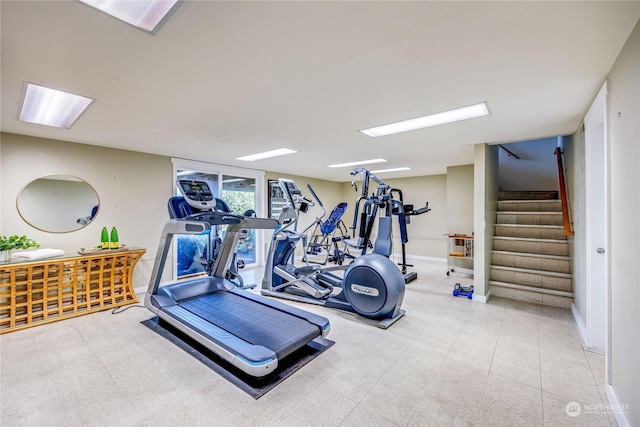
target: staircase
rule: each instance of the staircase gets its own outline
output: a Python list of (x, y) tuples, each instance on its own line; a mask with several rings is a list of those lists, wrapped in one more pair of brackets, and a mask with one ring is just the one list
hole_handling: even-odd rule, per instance
[(561, 202), (558, 198), (557, 192), (510, 192), (500, 193), (497, 209), (497, 217), (492, 256), (492, 261), (489, 285), (491, 295), (495, 296), (553, 306), (569, 308), (573, 298), (571, 270), (567, 239), (564, 233)]

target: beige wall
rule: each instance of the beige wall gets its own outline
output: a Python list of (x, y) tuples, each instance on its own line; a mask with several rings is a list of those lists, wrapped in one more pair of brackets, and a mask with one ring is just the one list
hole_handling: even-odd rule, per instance
[[(413, 204), (415, 209), (422, 207), (428, 202), (431, 211), (421, 215), (411, 217), (411, 222), (407, 225), (408, 241), (406, 249), (408, 257), (416, 257), (424, 259), (435, 259), (444, 261), (446, 257), (447, 243), (446, 235), (448, 231), (447, 226), (447, 175), (433, 175), (408, 178), (399, 178), (387, 179), (382, 176), (378, 176), (387, 184), (402, 191), (405, 204)], [(360, 181), (356, 181), (358, 192), (348, 183), (342, 183), (343, 201), (349, 202), (349, 208), (344, 217), (348, 227), (352, 227), (355, 202), (361, 193)], [(393, 220), (393, 251), (396, 255), (401, 253), (400, 235), (396, 218)], [(376, 190), (375, 182), (371, 182), (369, 189), (370, 194)], [(374, 229), (371, 238), (375, 238), (376, 230)]]
[[(118, 228), (121, 242), (130, 246), (146, 248), (147, 252), (135, 271), (134, 287), (147, 287), (162, 227), (167, 219), (166, 200), (173, 195), (172, 160), (167, 157), (39, 138), (2, 133), (0, 143), (1, 160), (0, 191), (2, 206), (0, 210), (0, 234), (25, 234), (39, 242), (44, 247), (60, 248), (74, 254), (79, 248), (95, 246), (99, 241), (100, 231), (103, 226)], [(32, 179), (47, 174), (70, 174), (82, 178), (94, 187), (100, 199), (101, 209), (95, 220), (85, 228), (71, 233), (57, 234), (39, 231), (25, 223), (19, 216), (15, 207), (15, 201), (20, 189)], [(445, 260), (447, 255), (447, 234), (450, 230), (447, 191), (447, 174), (384, 180), (391, 186), (402, 190), (405, 203), (414, 205), (416, 209), (429, 202), (430, 212), (412, 217), (408, 229), (407, 253), (409, 257)], [(348, 184), (269, 172), (265, 172), (265, 181), (281, 178), (293, 179), (304, 193), (309, 193), (305, 185), (310, 184), (324, 204), (328, 214), (339, 202), (348, 202), (349, 209), (342, 218), (348, 228), (352, 225), (354, 204), (359, 194)], [(465, 166), (455, 170), (453, 182), (458, 189), (473, 186), (472, 166)], [(323, 212), (317, 205), (302, 216), (299, 229), (303, 229)], [(473, 213), (467, 202), (464, 208), (457, 208), (456, 215), (466, 222), (472, 221)], [(394, 253), (400, 254), (399, 230), (394, 224)], [(460, 203), (472, 194), (465, 190), (451, 196)], [(169, 280), (172, 273), (167, 266), (164, 273), (164, 280)], [(269, 236), (267, 232), (265, 244), (269, 244)], [(173, 265), (170, 259), (166, 266)]]
[[(462, 166), (447, 167), (447, 227), (449, 234), (464, 234), (470, 236), (474, 234), (474, 165), (466, 165)], [(469, 259), (456, 259), (455, 264), (459, 267), (469, 269), (473, 269), (474, 265), (474, 261)]]
[[(415, 209), (422, 207), (429, 201), (430, 212), (417, 216), (411, 216), (411, 222), (407, 227), (409, 240), (406, 246), (407, 256), (442, 260), (446, 260), (448, 226), (447, 199), (447, 175), (435, 175), (418, 177), (386, 179), (382, 176), (379, 177), (389, 185), (402, 191), (405, 204), (413, 204)], [(323, 203), (327, 211), (327, 216), (338, 203), (344, 202), (348, 203), (348, 208), (342, 219), (348, 229), (353, 225), (353, 216), (355, 204), (361, 190), (360, 181), (356, 181), (358, 190), (351, 186), (350, 182), (340, 183), (270, 172), (266, 172), (265, 181), (281, 178), (288, 178), (294, 180), (305, 196), (311, 198), (306, 186), (309, 183)], [(300, 231), (313, 222), (316, 217), (323, 213), (317, 205), (301, 216)], [(399, 229), (396, 221), (394, 221), (393, 234), (393, 246), (395, 255), (401, 253), (401, 246)], [(468, 179), (472, 181), (466, 185), (472, 185), (473, 176), (463, 174), (454, 180), (464, 187), (463, 180)], [(473, 217), (471, 194), (470, 207), (463, 216)], [(375, 183), (371, 182), (370, 187), (370, 193), (375, 191)], [(371, 235), (376, 236), (376, 228)]]
[[(63, 249), (67, 254), (74, 254), (80, 249), (96, 246), (100, 240), (100, 232), (103, 226), (118, 228), (121, 243), (134, 247), (146, 248), (147, 252), (136, 268), (134, 274), (134, 287), (146, 287), (157, 248), (162, 228), (167, 219), (166, 201), (172, 194), (172, 168), (170, 158), (128, 151), (110, 149), (80, 144), (2, 133), (0, 149), (2, 153), (0, 165), (1, 211), (0, 233), (7, 235), (26, 235), (40, 243), (42, 247)], [(21, 188), (35, 178), (49, 174), (63, 174), (74, 175), (87, 181), (96, 191), (100, 200), (100, 210), (93, 222), (83, 229), (69, 233), (48, 233), (35, 229), (21, 219), (16, 208), (16, 199)]]
[(640, 287), (638, 281), (638, 269), (640, 233), (640, 126), (638, 120), (640, 114), (640, 20), (616, 61), (608, 77), (610, 85), (609, 111), (610, 137), (610, 233), (611, 333), (611, 356), (612, 390), (620, 404), (629, 404), (626, 420), (629, 425), (640, 426)]
[(471, 235), (474, 231), (473, 214), (474, 190), (474, 165), (447, 167), (447, 217), (448, 231), (451, 233)]

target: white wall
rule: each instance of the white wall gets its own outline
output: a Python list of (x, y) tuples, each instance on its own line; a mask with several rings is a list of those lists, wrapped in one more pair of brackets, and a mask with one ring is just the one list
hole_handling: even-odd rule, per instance
[(582, 331), (586, 331), (586, 321), (585, 317), (587, 308), (586, 287), (586, 281), (587, 267), (585, 262), (586, 256), (586, 225), (585, 221), (586, 215), (585, 158), (585, 135), (582, 127), (569, 138), (564, 140), (564, 156), (568, 191), (569, 195), (568, 199), (572, 215), (574, 236), (568, 236), (569, 252), (572, 261), (571, 270), (574, 296), (572, 309), (577, 323)]
[(558, 191), (558, 178), (556, 158), (554, 152), (557, 145), (557, 137), (502, 144), (520, 158), (511, 156), (503, 149), (499, 149), (499, 185), (500, 191)]
[(608, 77), (610, 85), (610, 201), (610, 233), (611, 335), (611, 393), (620, 403), (629, 405), (628, 413), (624, 414), (629, 425), (640, 426), (640, 293), (639, 278), (640, 206), (640, 127), (638, 119), (640, 115), (640, 20), (616, 61)]
[(493, 238), (495, 230), (498, 190), (498, 168), (499, 164), (498, 145), (476, 144), (474, 148), (474, 228), (475, 232), (474, 265), (474, 300), (485, 302), (489, 295), (488, 283), (490, 275), (491, 258), (493, 246)]
[[(640, 22), (634, 30), (612, 68), (608, 77), (610, 90), (609, 103), (609, 121), (610, 225), (609, 259), (610, 263), (609, 349), (610, 375), (607, 393), (610, 402), (621, 405), (616, 417), (620, 425), (640, 426), (640, 288), (638, 284), (638, 272), (639, 258), (637, 244), (640, 240), (640, 171), (640, 128), (637, 121), (640, 116)], [(587, 312), (586, 277), (589, 271), (586, 261), (586, 226), (584, 221), (587, 209), (585, 187), (585, 138), (582, 126), (565, 144), (565, 157), (575, 237), (569, 239), (571, 255), (574, 292), (573, 313), (580, 327), (585, 330), (585, 317)]]

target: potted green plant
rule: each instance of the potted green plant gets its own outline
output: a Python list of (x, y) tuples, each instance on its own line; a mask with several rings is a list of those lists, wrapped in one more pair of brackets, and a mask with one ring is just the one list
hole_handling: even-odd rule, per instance
[(40, 246), (38, 243), (24, 235), (22, 236), (14, 235), (10, 236), (0, 235), (0, 261), (7, 261), (11, 250), (22, 250), (32, 248), (37, 248)]

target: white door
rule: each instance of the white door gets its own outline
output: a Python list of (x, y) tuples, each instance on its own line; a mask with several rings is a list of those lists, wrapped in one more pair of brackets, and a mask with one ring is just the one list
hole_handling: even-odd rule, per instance
[(591, 348), (606, 351), (607, 346), (608, 326), (609, 276), (608, 269), (609, 261), (608, 246), (609, 234), (608, 211), (609, 207), (608, 186), (608, 141), (607, 118), (607, 84), (605, 83), (594, 101), (585, 118), (585, 142), (586, 212), (586, 263), (587, 267), (586, 282), (587, 293), (586, 297), (587, 305), (586, 324), (587, 330), (586, 345)]

